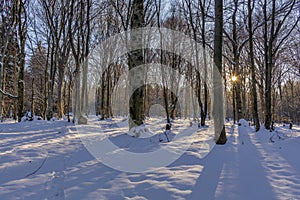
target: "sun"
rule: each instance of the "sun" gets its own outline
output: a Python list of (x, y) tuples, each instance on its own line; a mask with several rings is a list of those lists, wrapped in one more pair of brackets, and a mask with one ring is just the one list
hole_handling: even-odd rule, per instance
[(238, 80), (237, 76), (233, 75), (231, 78), (232, 81), (235, 82)]

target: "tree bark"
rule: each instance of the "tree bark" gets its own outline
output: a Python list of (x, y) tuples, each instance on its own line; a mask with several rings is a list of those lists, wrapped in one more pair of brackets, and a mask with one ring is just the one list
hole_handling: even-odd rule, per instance
[(238, 9), (238, 0), (234, 0), (234, 9), (232, 17), (232, 35), (233, 43), (232, 41), (233, 49), (233, 56), (234, 70), (234, 74), (237, 78), (237, 80), (235, 84), (235, 100), (237, 112), (237, 121), (238, 121), (243, 117), (242, 114), (242, 110), (241, 91), (241, 86), (242, 82), (240, 73), (239, 58), (238, 44), (237, 37), (237, 29), (236, 16)]
[(206, 1), (204, 0), (204, 2), (200, 1), (199, 2), (201, 10), (202, 29), (201, 31), (202, 41), (202, 43), (203, 58), (204, 70), (204, 108), (203, 112), (204, 118), (204, 124), (202, 125), (205, 125), (205, 120), (207, 116), (208, 112), (208, 94), (207, 77), (208, 75), (207, 70), (207, 66), (206, 49), (206, 33), (205, 35), (206, 27), (206, 18), (207, 14), (205, 10)]
[[(140, 49), (130, 52), (128, 64), (129, 64), (129, 83), (131, 95), (129, 102), (129, 112), (130, 116), (129, 123), (129, 129), (143, 124), (143, 113), (144, 87), (142, 87), (144, 78), (142, 70), (140, 70), (133, 72), (134, 68), (144, 64), (144, 58), (143, 51), (141, 45)], [(143, 0), (133, 0), (133, 11), (131, 19), (131, 29), (139, 28), (144, 26), (144, 9)], [(137, 44), (141, 42), (143, 37), (141, 32), (140, 35), (131, 35), (131, 41), (133, 44)], [(139, 86), (136, 90), (135, 87), (137, 85)]]
[(215, 67), (213, 69), (213, 77), (214, 89), (213, 94), (214, 92), (213, 105), (213, 115), (215, 123), (215, 138), (216, 144), (225, 144), (227, 140), (225, 131), (224, 120), (223, 95), (222, 84), (223, 84), (221, 79), (220, 79), (222, 72), (222, 49), (223, 21), (223, 2), (219, 0), (215, 0), (215, 16), (214, 39), (214, 57), (213, 55)]
[[(199, 51), (197, 37), (197, 31), (193, 21), (194, 21), (192, 15), (193, 14), (192, 7), (192, 3), (190, 0), (186, 0), (189, 12), (189, 20), (192, 30), (193, 39), (197, 42), (195, 42), (195, 46), (196, 66), (196, 76), (197, 82), (196, 87), (197, 85), (196, 91), (198, 104), (200, 109), (200, 122), (201, 126), (204, 126), (205, 124), (205, 112), (204, 110), (208, 108), (203, 108), (203, 104), (201, 98), (201, 78), (200, 71), (199, 66), (200, 68), (200, 63), (198, 55), (199, 55)], [(204, 46), (203, 53), (204, 64), (204, 68), (206, 68), (206, 64), (205, 45), (204, 41), (202, 41), (204, 45), (202, 47)], [(205, 39), (205, 34), (203, 35), (202, 33), (202, 40), (203, 39)], [(207, 99), (204, 100), (206, 101), (205, 103), (207, 104)], [(204, 33), (204, 30), (201, 32)], [(208, 94), (206, 93), (205, 93), (206, 95)], [(205, 69), (205, 71), (204, 74), (206, 71)], [(205, 73), (204, 76), (206, 75)]]
[(35, 103), (34, 98), (35, 100), (34, 85), (34, 78), (32, 78), (31, 89), (31, 113), (33, 118), (35, 114)]
[(23, 115), (24, 103), (24, 78), (25, 58), (25, 49), (27, 30), (27, 15), (25, 7), (25, 2), (21, 0), (17, 1), (18, 25), (18, 39), (20, 43), (19, 44), (19, 51), (18, 60), (19, 66), (18, 87), (18, 122), (21, 122), (21, 119)]
[(252, 99), (252, 115), (254, 122), (255, 126), (255, 130), (257, 131), (260, 129), (260, 125), (258, 113), (258, 107), (257, 96), (256, 85), (255, 66), (254, 57), (253, 40), (253, 36), (252, 19), (252, 15), (254, 4), (251, 6), (251, 2), (253, 1), (248, 0), (248, 19), (249, 37), (249, 53), (251, 73), (251, 81)]

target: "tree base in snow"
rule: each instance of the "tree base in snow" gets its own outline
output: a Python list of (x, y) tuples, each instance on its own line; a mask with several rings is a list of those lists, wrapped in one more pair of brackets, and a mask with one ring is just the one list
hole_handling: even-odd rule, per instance
[(225, 126), (223, 126), (223, 128), (219, 137), (217, 141), (216, 140), (216, 144), (220, 145), (224, 145), (227, 141), (226, 133), (225, 130)]
[(81, 115), (78, 119), (78, 124), (80, 125), (84, 124), (82, 125), (87, 124), (88, 119), (87, 118), (87, 117)]
[(171, 130), (171, 125), (172, 124), (168, 123), (166, 125), (166, 130)]
[(134, 127), (129, 130), (128, 135), (133, 136), (131, 137), (142, 138), (146, 138), (150, 137), (154, 135), (154, 133), (153, 133), (143, 124), (144, 125), (136, 126)]

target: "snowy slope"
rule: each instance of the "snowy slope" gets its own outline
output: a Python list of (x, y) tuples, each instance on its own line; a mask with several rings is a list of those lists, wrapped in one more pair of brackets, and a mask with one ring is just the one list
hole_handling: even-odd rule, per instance
[[(152, 172), (138, 173), (128, 173), (115, 170), (108, 167), (98, 161), (87, 151), (76, 132), (76, 128), (71, 124), (64, 121), (47, 122), (43, 121), (32, 121), (34, 122), (12, 123), (0, 123), (0, 200), (13, 199), (121, 199), (227, 199), (300, 199), (300, 160), (298, 155), (300, 151), (300, 128), (296, 127), (291, 131), (282, 126), (276, 128), (276, 132), (271, 133), (265, 130), (255, 133), (244, 120), (241, 126), (227, 124), (228, 143), (223, 146), (215, 146), (207, 156), (202, 159), (199, 152), (200, 146), (199, 138), (190, 137), (192, 145), (178, 160), (166, 167), (162, 167)], [(134, 139), (129, 136), (120, 135), (115, 143), (127, 142)], [(111, 127), (107, 120), (108, 128), (121, 129), (117, 127)]]

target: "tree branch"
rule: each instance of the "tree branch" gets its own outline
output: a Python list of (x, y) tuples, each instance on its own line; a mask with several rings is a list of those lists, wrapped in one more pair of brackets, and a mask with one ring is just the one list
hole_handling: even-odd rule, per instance
[(18, 99), (18, 96), (13, 95), (4, 91), (1, 89), (0, 88), (0, 93), (4, 94), (3, 95), (13, 99)]

